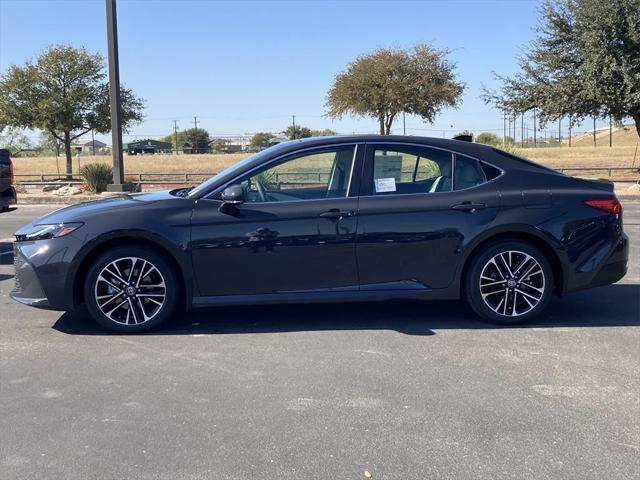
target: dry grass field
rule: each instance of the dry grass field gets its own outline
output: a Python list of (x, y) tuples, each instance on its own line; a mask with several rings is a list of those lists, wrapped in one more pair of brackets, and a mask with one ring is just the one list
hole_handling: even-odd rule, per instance
[[(181, 178), (180, 174), (188, 173), (201, 175), (190, 175), (189, 180), (194, 181), (207, 177), (246, 157), (246, 154), (206, 154), (202, 155), (167, 155), (125, 156), (125, 172), (132, 180), (136, 174), (163, 174), (163, 177), (146, 177), (147, 180), (153, 179), (160, 180)], [(635, 145), (628, 146), (574, 147), (523, 149), (519, 153), (532, 160), (553, 168), (601, 168), (618, 167), (631, 168), (634, 160)], [(18, 181), (34, 180), (41, 175), (48, 175), (52, 178), (65, 171), (65, 158), (59, 157), (56, 163), (56, 157), (34, 157), (32, 158), (14, 158), (14, 168)], [(110, 163), (112, 159), (108, 156), (80, 157), (80, 165), (92, 162), (101, 162)], [(638, 178), (638, 173), (628, 172), (623, 174), (614, 172), (613, 177)], [(77, 176), (79, 166), (78, 159), (74, 157), (73, 172)], [(640, 168), (640, 146), (636, 155), (635, 166)], [(604, 176), (607, 172), (595, 171), (584, 174)]]

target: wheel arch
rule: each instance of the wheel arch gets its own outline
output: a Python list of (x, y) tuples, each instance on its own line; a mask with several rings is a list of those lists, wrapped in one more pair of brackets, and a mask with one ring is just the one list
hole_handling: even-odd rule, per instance
[(467, 249), (463, 262), (463, 267), (457, 280), (461, 296), (464, 296), (464, 280), (474, 257), (488, 245), (500, 241), (517, 240), (529, 243), (540, 250), (545, 256), (551, 266), (554, 278), (554, 293), (561, 294), (565, 289), (566, 274), (564, 264), (558, 252), (558, 247), (554, 246), (553, 240), (543, 233), (538, 230), (525, 225), (517, 225), (486, 232), (482, 237), (476, 239)]
[(180, 288), (178, 304), (184, 305), (187, 309), (190, 308), (193, 291), (191, 272), (184, 263), (178, 260), (178, 252), (164, 241), (149, 235), (145, 232), (127, 231), (129, 232), (118, 232), (100, 236), (98, 240), (87, 245), (80, 254), (73, 273), (70, 277), (74, 283), (70, 286), (74, 308), (84, 303), (83, 284), (92, 262), (96, 257), (117, 246), (122, 246), (123, 244), (141, 246), (152, 249), (156, 252), (163, 255), (174, 269), (177, 276)]

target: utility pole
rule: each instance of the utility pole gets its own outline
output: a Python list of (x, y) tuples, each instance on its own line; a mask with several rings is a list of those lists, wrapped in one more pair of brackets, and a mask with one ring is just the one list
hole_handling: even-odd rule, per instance
[(537, 141), (536, 122), (536, 110), (534, 107), (533, 112), (533, 145), (535, 149), (537, 145)]
[(524, 112), (522, 112), (521, 115), (521, 147), (524, 147)]
[(92, 127), (91, 131), (92, 143), (92, 156), (96, 157), (95, 156), (95, 141), (94, 134), (94, 130)]
[(572, 115), (570, 112), (569, 117), (569, 125), (568, 123), (569, 134), (568, 145), (570, 149), (572, 145)]
[(117, 29), (117, 23), (116, 0), (106, 0), (107, 39), (108, 45), (108, 59), (109, 81), (110, 104), (112, 139), (113, 179), (113, 183), (107, 186), (107, 191), (112, 192), (125, 192), (131, 190), (131, 186), (124, 183), (124, 172), (122, 148), (121, 101), (120, 92), (119, 63)]
[(503, 143), (502, 141), (503, 148), (506, 144), (506, 112), (503, 111)]
[(596, 133), (596, 117), (594, 113), (593, 118), (593, 146), (595, 147), (597, 146)]
[(197, 127), (197, 118), (198, 117), (194, 116), (194, 148), (196, 155), (198, 152), (198, 146)]
[(178, 120), (173, 120), (174, 124), (174, 142), (176, 154), (178, 153)]
[(610, 114), (609, 119), (609, 147), (612, 147), (612, 118)]
[(558, 121), (558, 139), (559, 147), (561, 147), (561, 116), (559, 116)]
[(405, 113), (404, 111), (402, 112), (403, 118), (403, 135), (406, 136), (406, 124), (405, 117)]
[(295, 115), (292, 115), (292, 139), (295, 139), (296, 137), (296, 128), (295, 119)]

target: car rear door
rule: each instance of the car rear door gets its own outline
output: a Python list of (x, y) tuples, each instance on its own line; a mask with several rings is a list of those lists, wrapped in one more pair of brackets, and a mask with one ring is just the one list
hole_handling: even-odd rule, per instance
[(353, 175), (354, 171), (360, 171), (365, 145), (343, 144), (333, 147), (324, 147), (290, 155), (275, 162), (275, 166), (242, 175), (229, 184), (241, 184), (246, 192), (246, 202), (236, 208), (220, 210), (221, 202), (216, 192), (206, 199), (198, 200), (192, 218), (192, 238), (191, 245), (193, 264), (200, 295), (206, 297), (234, 295), (286, 294), (323, 292), (358, 289), (358, 277), (355, 253), (355, 238), (357, 226), (357, 193), (359, 186), (359, 175)]
[(451, 283), (460, 264), (461, 254), (466, 244), (490, 225), (496, 216), (499, 205), (499, 195), (487, 181), (487, 175), (479, 161), (447, 150), (421, 145), (390, 143), (368, 143), (366, 149), (358, 215), (357, 254), (361, 290), (437, 289), (446, 287)]

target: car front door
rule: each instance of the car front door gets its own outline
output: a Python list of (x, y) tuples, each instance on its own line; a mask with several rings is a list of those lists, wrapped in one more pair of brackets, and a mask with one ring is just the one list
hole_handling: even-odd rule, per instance
[(197, 202), (192, 218), (192, 238), (191, 245), (193, 265), (200, 296), (211, 297), (234, 295), (246, 295), (326, 292), (336, 290), (357, 290), (358, 284), (355, 251), (355, 238), (357, 226), (357, 190), (359, 186), (359, 175), (352, 175), (361, 165), (364, 149), (363, 145), (349, 144), (314, 149), (272, 160), (265, 166), (241, 175), (228, 185), (241, 185), (244, 193), (244, 203), (236, 207), (219, 209), (223, 203), (219, 191)]
[(361, 290), (437, 289), (447, 287), (452, 281), (459, 264), (464, 245), (487, 227), (495, 218), (499, 204), (499, 195), (486, 181), (498, 172), (488, 172), (489, 166), (484, 166), (480, 161), (445, 150), (419, 145), (381, 144), (367, 144), (358, 215), (357, 253)]

